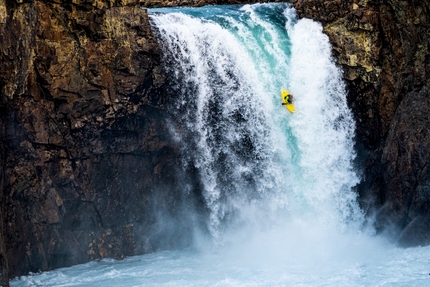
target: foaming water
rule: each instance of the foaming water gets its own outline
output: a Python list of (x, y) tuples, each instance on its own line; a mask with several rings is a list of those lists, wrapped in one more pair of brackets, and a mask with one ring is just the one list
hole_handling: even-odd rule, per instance
[[(202, 191), (210, 212), (208, 227), (215, 241), (222, 242), (224, 234), (237, 232), (238, 225), (250, 225), (252, 229), (290, 220), (300, 220), (307, 225), (305, 229), (323, 225), (325, 229), (357, 231), (363, 222), (363, 216), (358, 206), (352, 187), (359, 182), (351, 164), (355, 156), (353, 148), (354, 123), (346, 103), (346, 95), (340, 72), (333, 62), (330, 45), (319, 24), (307, 19), (297, 21), (294, 10), (285, 5), (264, 4), (232, 9), (215, 8), (220, 13), (213, 13), (214, 8), (174, 10), (165, 14), (154, 14), (150, 17), (158, 31), (170, 77), (171, 89), (177, 98), (172, 100), (177, 104), (171, 109), (177, 119), (177, 135), (182, 144), (187, 165), (193, 165), (198, 169), (203, 187)], [(295, 95), (297, 111), (293, 116), (281, 105), (280, 92), (281, 87), (287, 87)]]
[(291, 50), (291, 63), (289, 71), (291, 91), (295, 91), (297, 106), (301, 107), (290, 121), (294, 136), (298, 138), (298, 149), (300, 153), (300, 158), (298, 164), (300, 168), (300, 185), (306, 188), (306, 199), (318, 213), (327, 215), (319, 219), (335, 222), (340, 219), (340, 228), (359, 229), (363, 217), (356, 202), (356, 194), (350, 189), (359, 182), (357, 176), (352, 168), (351, 163), (355, 156), (353, 145), (353, 138), (355, 126), (350, 112), (346, 103), (346, 94), (340, 71), (334, 64), (331, 54), (331, 48), (327, 36), (323, 34), (321, 25), (308, 19), (303, 19), (293, 26), (287, 26), (288, 33), (293, 44)]
[[(294, 10), (287, 4), (258, 4), (241, 6), (218, 6), (199, 8), (150, 9), (151, 20), (163, 50), (171, 97), (169, 110), (176, 120), (172, 124), (172, 133), (182, 148), (184, 170), (191, 167), (196, 170), (207, 210), (207, 234), (196, 232), (194, 245), (189, 250), (169, 251), (128, 258), (122, 261), (105, 260), (24, 277), (11, 281), (12, 286), (336, 286), (424, 286), (429, 283), (430, 247), (407, 249), (396, 248), (383, 238), (373, 236), (373, 230), (364, 226), (365, 218), (357, 203), (353, 187), (360, 181), (351, 165), (355, 157), (353, 137), (355, 126), (346, 102), (346, 93), (340, 70), (334, 64), (328, 39), (322, 32), (322, 25), (307, 19), (297, 20)], [(295, 97), (296, 113), (291, 114), (281, 104), (280, 87), (288, 88)]]
[[(127, 258), (121, 261), (103, 260), (28, 276), (11, 281), (11, 286), (15, 287), (34, 286), (68, 286), (72, 287), (115, 286), (267, 286), (401, 286), (416, 287), (429, 286), (430, 247), (421, 247), (410, 249), (403, 249), (393, 248), (382, 241), (367, 248), (359, 254), (352, 254), (348, 260), (337, 260), (326, 256), (323, 265), (319, 260), (313, 261), (310, 254), (306, 261), (289, 258), (282, 261), (275, 261), (271, 264), (266, 264), (271, 253), (263, 255), (261, 264), (255, 264), (255, 260), (247, 261), (233, 253), (197, 253), (193, 251), (168, 251)], [(349, 256), (343, 255), (344, 259)]]

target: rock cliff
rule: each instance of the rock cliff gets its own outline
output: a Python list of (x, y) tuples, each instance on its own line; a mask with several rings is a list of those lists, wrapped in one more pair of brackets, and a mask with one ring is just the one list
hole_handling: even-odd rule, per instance
[(355, 116), (357, 128), (357, 143), (359, 164), (363, 169), (363, 180), (358, 188), (362, 205), (369, 213), (376, 215), (376, 223), (381, 232), (390, 225), (400, 244), (405, 246), (430, 243), (430, 171), (427, 165), (430, 159), (429, 148), (430, 137), (429, 132), (429, 112), (430, 60), (430, 1), (404, 1), (358, 0), (340, 1), (294, 0), (294, 4), (300, 16), (314, 19), (323, 23), (325, 32), (333, 43), (334, 55), (343, 70), (349, 93), (349, 103)]
[(0, 286), (8, 286), (8, 264), (6, 256), (6, 247), (4, 234), (5, 234), (4, 224), (5, 222), (3, 216), (5, 209), (5, 203), (3, 195), (5, 191), (4, 190), (4, 182), (5, 176), (4, 178), (5, 156), (5, 143), (3, 135), (5, 135), (5, 130), (4, 119), (5, 111), (2, 104), (1, 105), (2, 100), (0, 98)]
[(168, 137), (168, 116), (166, 112), (160, 51), (151, 31), (146, 10), (140, 8), (137, 1), (0, 1), (0, 112), (1, 209), (0, 218), (0, 264), (2, 285), (7, 285), (8, 277), (66, 266), (106, 257), (121, 258), (125, 256), (157, 250), (160, 238), (168, 238), (161, 245), (168, 246), (180, 242), (180, 232), (173, 231), (171, 237), (162, 226), (164, 220), (156, 211), (165, 209), (163, 216), (173, 216), (169, 223), (183, 230), (178, 213), (183, 200), (179, 191), (180, 167), (175, 143)]

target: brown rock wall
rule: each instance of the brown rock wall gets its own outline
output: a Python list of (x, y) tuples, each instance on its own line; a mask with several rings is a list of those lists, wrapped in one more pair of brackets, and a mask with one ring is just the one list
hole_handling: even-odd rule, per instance
[[(176, 239), (171, 241), (162, 226), (164, 219), (153, 210), (166, 210), (163, 216), (176, 219), (182, 203), (176, 170), (180, 169), (175, 145), (168, 136), (167, 116), (164, 105), (166, 100), (162, 87), (164, 81), (158, 44), (152, 35), (146, 11), (137, 5), (138, 1), (31, 1), (23, 3), (9, 1), (0, 3), (0, 47), (1, 134), (0, 175), (2, 212), (0, 218), (0, 267), (7, 271), (0, 273), (6, 278), (37, 271), (67, 266), (99, 258), (110, 257), (117, 258), (156, 250), (159, 238), (167, 238), (163, 245), (168, 246), (180, 241), (180, 233), (170, 235)], [(7, 8), (6, 21), (3, 15), (3, 7)], [(178, 229), (187, 230), (177, 221)]]
[[(5, 232), (4, 220), (5, 202), (5, 190), (4, 185), (5, 177), (4, 173), (5, 161), (5, 142), (3, 136), (1, 136), (0, 139), (0, 286), (6, 286), (8, 283), (8, 263), (6, 255)], [(4, 126), (4, 116), (6, 113), (3, 103), (2, 99), (0, 97), (0, 135), (4, 135), (5, 133)]]
[(400, 237), (400, 243), (407, 246), (421, 244), (428, 245), (428, 229), (430, 225), (430, 169), (428, 165), (430, 158), (430, 87), (425, 87), (419, 92), (412, 92), (406, 95), (400, 104), (394, 116), (382, 155), (383, 174), (385, 195), (387, 203), (387, 211), (391, 213), (389, 219), (394, 222), (399, 223), (402, 229), (406, 229)]
[(294, 0), (290, 2), (292, 2), (299, 16), (317, 20), (325, 24), (337, 20), (346, 16), (349, 12), (353, 2), (353, 0), (328, 0), (324, 1), (318, 0)]
[[(5, 227), (5, 222), (4, 218), (6, 205), (5, 204), (6, 193), (5, 186), (5, 164), (6, 146), (6, 142), (4, 137), (5, 133), (5, 129), (6, 109), (3, 97), (0, 97), (0, 286), (8, 286), (9, 277), (8, 268), (8, 264), (6, 248)], [(7, 17), (6, 4), (4, 0), (0, 0), (0, 30), (4, 29)]]

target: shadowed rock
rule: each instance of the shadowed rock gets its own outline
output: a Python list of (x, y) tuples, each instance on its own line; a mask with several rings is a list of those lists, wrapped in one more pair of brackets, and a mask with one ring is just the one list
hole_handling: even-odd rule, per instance
[(382, 155), (382, 172), (384, 183), (382, 189), (385, 193), (386, 201), (386, 214), (382, 219), (392, 221), (398, 224), (403, 231), (398, 242), (405, 246), (424, 245), (429, 244), (430, 212), (430, 169), (428, 165), (430, 161), (430, 88), (426, 87), (419, 92), (414, 92), (407, 94), (399, 106), (394, 116)]
[[(140, 8), (136, 0), (127, 3), (106, 1), (29, 1), (22, 3), (7, 1), (7, 16), (3, 18), (5, 3), (0, 3), (0, 39), (1, 143), (1, 175), (0, 266), (3, 270), (3, 278), (77, 264), (104, 257), (120, 258), (156, 250), (161, 246), (167, 248), (182, 242), (180, 237), (188, 231), (179, 221), (179, 212), (184, 201), (179, 183), (180, 166), (175, 145), (168, 136), (168, 116), (165, 110), (166, 99), (162, 89), (164, 81), (158, 44), (152, 35), (146, 10)], [(165, 222), (175, 225), (177, 229), (169, 227), (172, 233), (166, 234)], [(161, 217), (158, 210), (166, 210)], [(165, 240), (158, 246), (161, 237)]]

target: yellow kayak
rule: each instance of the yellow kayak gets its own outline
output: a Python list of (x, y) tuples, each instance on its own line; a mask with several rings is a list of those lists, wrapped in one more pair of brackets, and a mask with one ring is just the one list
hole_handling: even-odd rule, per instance
[(296, 112), (295, 111), (295, 106), (292, 104), (288, 103), (288, 96), (290, 95), (289, 91), (285, 89), (281, 89), (281, 95), (283, 103), (283, 105), (285, 105), (287, 109), (288, 110), (292, 113)]

